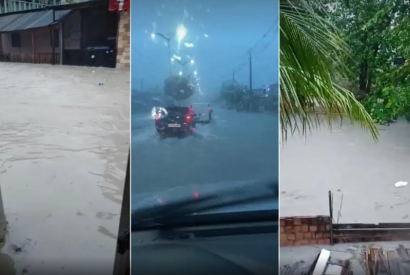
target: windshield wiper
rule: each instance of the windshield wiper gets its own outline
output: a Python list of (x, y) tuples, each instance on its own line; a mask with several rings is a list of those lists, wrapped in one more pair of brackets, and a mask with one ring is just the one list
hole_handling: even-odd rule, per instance
[(268, 182), (259, 182), (236, 187), (227, 188), (195, 198), (190, 197), (180, 200), (173, 201), (163, 205), (158, 205), (137, 209), (132, 214), (132, 231), (146, 229), (151, 227), (166, 226), (170, 226), (178, 223), (177, 221), (194, 214), (198, 214), (227, 207), (238, 206), (255, 203), (273, 201), (278, 199), (278, 183), (270, 181)]

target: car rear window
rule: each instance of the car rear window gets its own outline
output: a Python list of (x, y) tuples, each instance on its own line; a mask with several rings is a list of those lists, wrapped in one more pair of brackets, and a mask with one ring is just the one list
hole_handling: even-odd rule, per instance
[(189, 108), (187, 107), (167, 107), (166, 109), (168, 113), (172, 113), (187, 114), (189, 113)]

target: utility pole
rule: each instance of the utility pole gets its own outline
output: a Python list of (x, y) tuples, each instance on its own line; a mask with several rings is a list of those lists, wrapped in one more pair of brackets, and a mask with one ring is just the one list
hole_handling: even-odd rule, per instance
[(141, 78), (141, 92), (143, 92), (143, 78)]
[(169, 73), (171, 77), (172, 75), (172, 67), (171, 52), (170, 39), (167, 39), (168, 51), (169, 67)]
[(250, 50), (249, 52), (249, 92), (251, 96), (252, 94), (252, 55)]

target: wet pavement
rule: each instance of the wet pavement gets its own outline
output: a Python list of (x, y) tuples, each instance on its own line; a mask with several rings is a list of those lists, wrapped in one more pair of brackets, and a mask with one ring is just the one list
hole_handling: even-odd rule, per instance
[(57, 270), (61, 273), (77, 273), (84, 268), (86, 262), (98, 264), (104, 267), (108, 275), (112, 273), (127, 158), (129, 147), (129, 73), (112, 69), (40, 65), (0, 63), (0, 81), (2, 85), (0, 92), (0, 180), (4, 206), (8, 222), (8, 234), (1, 253), (10, 256), (15, 263), (17, 274), (25, 273), (38, 274), (47, 270)]
[[(280, 164), (280, 202), (281, 216), (325, 215), (329, 215), (328, 196), (328, 190), (334, 191), (334, 215), (337, 221), (337, 214), (340, 210), (339, 222), (361, 222), (366, 223), (389, 222), (410, 222), (410, 123), (401, 120), (389, 127), (380, 126), (380, 141), (376, 144), (368, 132), (363, 131), (359, 126), (344, 124), (341, 128), (336, 125), (331, 130), (325, 127), (320, 130), (315, 130), (305, 139), (297, 136), (289, 137), (288, 141), (281, 147)], [(396, 188), (394, 184), (400, 181), (409, 182), (406, 187)]]
[(244, 113), (214, 107), (213, 119), (210, 124), (198, 125), (194, 135), (182, 139), (176, 138), (160, 139), (155, 129), (153, 118), (148, 114), (134, 114), (132, 120), (132, 193), (154, 192), (180, 186), (219, 183), (223, 184), (227, 182), (261, 179), (277, 179), (278, 145), (277, 116), (270, 114)]

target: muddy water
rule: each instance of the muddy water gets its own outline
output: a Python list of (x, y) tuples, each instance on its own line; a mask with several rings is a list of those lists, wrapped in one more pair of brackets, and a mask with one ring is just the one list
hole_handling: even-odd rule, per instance
[(64, 272), (73, 273), (84, 268), (84, 262), (101, 263), (109, 275), (112, 271), (129, 144), (129, 73), (112, 69), (0, 63), (0, 182), (2, 190), (4, 206), (8, 222), (8, 233), (5, 246), (1, 249), (0, 259), (14, 260), (16, 274), (28, 273), (36, 274), (52, 268)]
[[(373, 141), (371, 135), (356, 125), (343, 124), (341, 128), (335, 124), (331, 130), (324, 126), (319, 130), (314, 130), (304, 139), (297, 136), (289, 137), (287, 142), (283, 144), (280, 154), (280, 208), (282, 216), (325, 215), (329, 215), (328, 196), (328, 190), (334, 191), (334, 215), (341, 222), (349, 223), (354, 222), (372, 223), (385, 222), (410, 222), (410, 124), (405, 121), (401, 120), (389, 127), (379, 126), (380, 132), (380, 139), (377, 143)], [(394, 184), (400, 181), (408, 182), (407, 186), (397, 189)]]

